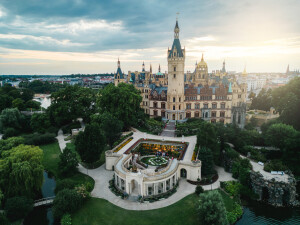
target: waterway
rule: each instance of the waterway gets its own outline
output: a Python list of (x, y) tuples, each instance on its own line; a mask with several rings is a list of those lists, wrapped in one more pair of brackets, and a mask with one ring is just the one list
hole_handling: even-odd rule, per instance
[[(253, 201), (242, 201), (244, 211), (243, 215), (236, 225), (295, 225), (300, 225), (300, 208), (276, 208), (259, 202)], [(24, 221), (24, 225), (59, 225), (59, 222), (55, 221), (54, 222), (51, 206), (47, 206), (43, 207), (36, 207), (27, 217)], [(44, 181), (41, 192), (42, 192), (42, 198), (51, 197), (55, 195), (54, 191), (56, 184), (54, 177), (49, 177), (47, 172), (44, 172)]]
[[(33, 211), (28, 215), (24, 221), (23, 225), (59, 225), (59, 223), (55, 221), (54, 220), (51, 206), (42, 206), (40, 207), (35, 207)], [(44, 171), (44, 182), (41, 190), (42, 194), (42, 198), (45, 198), (55, 196), (54, 190), (56, 186), (56, 183), (54, 177), (50, 177), (46, 171)]]

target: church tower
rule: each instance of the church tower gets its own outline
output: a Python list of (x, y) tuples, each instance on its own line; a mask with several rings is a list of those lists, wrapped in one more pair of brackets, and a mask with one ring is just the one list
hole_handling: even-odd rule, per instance
[(185, 49), (182, 49), (179, 38), (179, 31), (180, 31), (178, 23), (178, 19), (177, 18), (174, 30), (174, 39), (173, 44), (171, 50), (169, 48), (167, 53), (168, 61), (168, 86), (167, 95), (168, 99), (167, 100), (167, 119), (172, 120), (181, 120), (185, 119), (184, 100), (184, 75), (185, 53)]
[(118, 86), (119, 83), (124, 82), (125, 82), (124, 75), (121, 70), (120, 65), (120, 61), (118, 58), (118, 64), (117, 62), (118, 68), (116, 74), (114, 76), (114, 82), (115, 86)]

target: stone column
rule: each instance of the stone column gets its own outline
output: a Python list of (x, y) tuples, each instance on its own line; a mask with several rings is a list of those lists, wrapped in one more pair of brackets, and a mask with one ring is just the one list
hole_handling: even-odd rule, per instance
[(169, 181), (170, 187), (170, 191), (173, 187), (173, 177), (171, 177)]
[(156, 193), (158, 192), (156, 183), (153, 184), (154, 188), (154, 195), (158, 194)]

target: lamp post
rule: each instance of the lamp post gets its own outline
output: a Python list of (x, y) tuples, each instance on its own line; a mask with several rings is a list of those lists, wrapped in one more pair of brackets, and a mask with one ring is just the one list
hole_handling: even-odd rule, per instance
[(210, 180), (211, 184), (211, 191), (212, 189), (212, 179)]

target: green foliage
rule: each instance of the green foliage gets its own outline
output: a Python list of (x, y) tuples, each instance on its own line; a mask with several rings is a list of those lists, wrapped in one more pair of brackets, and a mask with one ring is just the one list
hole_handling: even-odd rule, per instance
[(226, 213), (226, 211), (222, 197), (218, 191), (211, 191), (207, 193), (200, 194), (200, 199), (198, 208), (199, 216), (200, 221), (203, 221), (205, 225), (206, 224), (223, 225), (227, 225), (228, 223)]
[(237, 179), (242, 183), (240, 184), (247, 185), (245, 186), (249, 185), (250, 179), (250, 171), (252, 168), (252, 166), (249, 160), (250, 159), (245, 158), (244, 159), (240, 159), (233, 162), (232, 167), (232, 176)]
[(71, 216), (70, 214), (64, 214), (60, 222), (61, 224), (62, 225), (72, 225), (72, 221)]
[(210, 149), (205, 147), (200, 147), (200, 150), (198, 155), (198, 159), (200, 159), (202, 163), (201, 171), (202, 175), (206, 175), (213, 174), (214, 172), (214, 166), (213, 157), (212, 153)]
[(24, 100), (21, 99), (21, 98), (17, 98), (12, 101), (12, 106), (13, 108), (17, 108), (19, 110), (23, 110), (25, 109), (25, 105)]
[(59, 167), (61, 174), (73, 174), (76, 172), (78, 164), (77, 154), (70, 149), (66, 147), (63, 151), (63, 152), (60, 156)]
[(144, 115), (143, 110), (139, 107), (142, 100), (140, 93), (133, 85), (122, 83), (120, 83), (117, 87), (112, 84), (110, 84), (102, 90), (101, 89), (97, 98), (97, 106), (100, 114), (107, 112), (113, 115), (114, 117), (123, 122), (124, 128), (128, 128), (131, 126), (135, 126), (139, 121), (144, 119)]
[(64, 134), (70, 134), (72, 133), (72, 129), (76, 129), (81, 128), (81, 123), (79, 121), (75, 121), (71, 123), (62, 127), (62, 130)]
[(229, 182), (224, 182), (224, 187), (226, 192), (230, 194), (230, 195), (234, 197), (239, 195), (240, 191), (242, 185), (238, 182), (234, 181), (227, 181)]
[(244, 146), (242, 149), (242, 153), (245, 155), (247, 155), (249, 151), (250, 155), (250, 158), (258, 162), (258, 161), (265, 162), (266, 162), (267, 159), (266, 158), (262, 153), (261, 150), (257, 149), (255, 149), (251, 146)]
[(12, 137), (5, 140), (3, 139), (0, 140), (0, 152), (7, 150), (8, 150), (21, 144), (24, 144), (24, 138), (20, 137)]
[(36, 113), (32, 115), (30, 123), (31, 127), (33, 130), (33, 131), (41, 133), (45, 133), (51, 125), (50, 119), (48, 114), (43, 113), (39, 114), (40, 113)]
[(75, 190), (64, 189), (57, 194), (53, 202), (53, 216), (56, 218), (62, 218), (63, 215), (67, 213), (73, 213), (77, 210), (79, 209), (83, 202), (83, 199), (81, 195)]
[(33, 208), (33, 203), (32, 199), (27, 198), (23, 196), (21, 197), (14, 197), (7, 199), (5, 206), (5, 210), (7, 211), (7, 217), (12, 221), (13, 221), (24, 218)]
[(294, 144), (296, 140), (298, 133), (292, 126), (280, 123), (276, 124), (274, 124), (269, 127), (266, 134), (266, 143), (270, 145), (279, 148), (279, 149), (283, 150), (291, 148)]
[(234, 224), (237, 220), (238, 219), (242, 216), (243, 212), (242, 207), (238, 204), (236, 202), (234, 210), (227, 212), (227, 219), (229, 224)]
[(28, 110), (32, 110), (30, 109), (35, 110), (40, 110), (41, 106), (41, 103), (33, 100), (30, 100), (25, 103), (25, 108)]
[(6, 129), (5, 130), (3, 135), (3, 139), (5, 139), (16, 136), (20, 133), (14, 128), (10, 128), (10, 127)]
[(11, 225), (11, 224), (5, 214), (0, 212), (0, 224), (3, 225)]
[(60, 191), (64, 189), (74, 189), (78, 184), (77, 182), (71, 179), (64, 179), (62, 180), (58, 180), (56, 184), (55, 191), (56, 194)]
[(90, 116), (94, 113), (94, 106), (93, 102), (95, 101), (95, 94), (93, 90), (88, 88), (83, 88), (76, 85), (74, 86), (68, 86), (64, 89), (59, 90), (58, 92), (52, 93), (51, 98), (52, 99), (51, 106), (47, 110), (50, 116), (51, 123), (58, 125), (56, 126), (61, 126), (70, 123), (80, 117), (81, 117), (85, 120), (89, 120)]
[(264, 89), (262, 89), (259, 94), (255, 97), (253, 98), (252, 103), (250, 107), (250, 109), (256, 109), (260, 110), (269, 111), (272, 105), (272, 98), (271, 93), (272, 95), (272, 89), (267, 90), (267, 91)]
[(287, 166), (283, 164), (281, 160), (275, 160), (277, 159), (273, 160), (272, 160), (264, 164), (264, 170), (268, 172), (275, 171), (284, 171), (288, 170), (288, 167)]
[(15, 108), (10, 108), (12, 109), (5, 109), (1, 112), (0, 119), (0, 131), (3, 132), (8, 128), (12, 128), (17, 129), (17, 130), (21, 128), (21, 119), (22, 115), (20, 114), (19, 110)]
[(111, 113), (105, 112), (101, 114), (96, 114), (91, 116), (92, 123), (95, 123), (99, 125), (100, 127), (104, 132), (106, 139), (110, 147), (112, 147), (113, 143), (121, 136), (121, 134), (123, 127), (123, 122), (119, 120), (114, 116)]
[(204, 121), (201, 119), (193, 118), (189, 118), (185, 123), (180, 123), (176, 124), (176, 130), (175, 132), (177, 136), (181, 136), (183, 135), (187, 136), (192, 135), (196, 135), (199, 131), (200, 124)]
[(90, 124), (92, 125), (87, 125), (84, 132), (80, 132), (76, 138), (75, 144), (76, 146), (76, 150), (79, 154), (81, 158), (82, 161), (86, 163), (92, 163), (96, 161), (100, 158), (101, 153), (104, 149), (106, 141), (103, 132), (100, 127), (96, 124)]
[(113, 144), (112, 148), (116, 147), (118, 145), (122, 142), (127, 138), (133, 135), (133, 132), (130, 132), (130, 133), (121, 137), (120, 139), (113, 143)]
[(204, 192), (204, 190), (202, 186), (201, 185), (197, 185), (195, 189), (195, 193), (198, 195)]
[(22, 81), (19, 85), (19, 87), (28, 88), (26, 89), (32, 91), (30, 92), (39, 93), (50, 93), (58, 91), (61, 89), (66, 87), (67, 85), (68, 84), (50, 83), (48, 81), (44, 82), (39, 80), (35, 80), (31, 82), (26, 81)]
[(38, 147), (32, 146), (20, 145), (2, 153), (2, 158), (0, 161), (0, 169), (1, 173), (0, 182), (0, 187), (7, 197), (12, 196), (20, 195), (33, 196), (36, 192), (40, 190), (43, 182), (43, 171), (42, 160), (43, 154), (42, 150)]
[(42, 134), (35, 133), (33, 134), (23, 135), (23, 136), (25, 140), (25, 144), (30, 145), (42, 145), (52, 143), (57, 141), (56, 139), (56, 135), (52, 133), (48, 133)]

